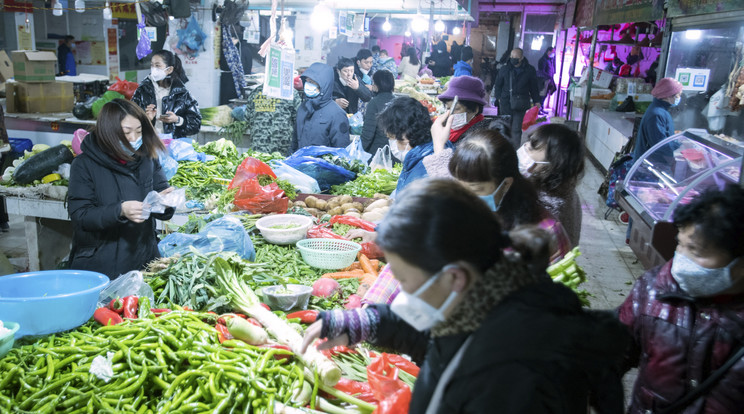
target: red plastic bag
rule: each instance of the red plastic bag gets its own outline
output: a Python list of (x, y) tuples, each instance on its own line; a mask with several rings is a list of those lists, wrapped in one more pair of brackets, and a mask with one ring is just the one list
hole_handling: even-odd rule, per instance
[(380, 402), (372, 414), (404, 414), (408, 412), (411, 398), (411, 390), (405, 383), (398, 378), (398, 368), (391, 367), (388, 355), (383, 353), (380, 357), (374, 360), (367, 368), (368, 381), (375, 397)]
[(390, 363), (394, 365), (401, 370), (402, 370), (413, 376), (418, 377), (420, 369), (416, 364), (403, 357), (399, 355), (393, 354), (382, 354), (385, 355)]
[(376, 404), (378, 401), (373, 392), (370, 384), (368, 383), (355, 381), (342, 377), (334, 387), (336, 389), (367, 402)]
[(134, 93), (139, 86), (136, 82), (132, 82), (124, 80), (122, 80), (118, 77), (116, 77), (117, 81), (108, 88), (108, 90), (113, 91), (120, 93), (126, 97), (126, 99), (131, 100)]
[(254, 158), (248, 157), (241, 164), (238, 168), (235, 175), (228, 188), (231, 189), (238, 188), (233, 204), (239, 209), (248, 211), (253, 214), (284, 213), (287, 211), (289, 201), (284, 192), (275, 182), (265, 186), (261, 186), (258, 181), (258, 175), (268, 175), (275, 179), (276, 176), (268, 165)]
[(539, 111), (540, 107), (538, 106), (534, 106), (526, 111), (523, 121), (522, 126), (522, 131), (526, 131), (529, 127), (535, 124), (537, 119), (539, 115)]
[(335, 224), (337, 223), (344, 224), (352, 226), (368, 231), (375, 231), (376, 225), (370, 222), (356, 217), (340, 215), (336, 215), (331, 218), (330, 221), (331, 224)]

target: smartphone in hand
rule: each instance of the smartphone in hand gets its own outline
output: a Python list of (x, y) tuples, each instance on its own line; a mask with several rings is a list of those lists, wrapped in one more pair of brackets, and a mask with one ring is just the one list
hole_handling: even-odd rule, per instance
[(451, 117), (458, 103), (459, 99), (460, 98), (456, 95), (453, 100), (449, 111), (449, 116)]

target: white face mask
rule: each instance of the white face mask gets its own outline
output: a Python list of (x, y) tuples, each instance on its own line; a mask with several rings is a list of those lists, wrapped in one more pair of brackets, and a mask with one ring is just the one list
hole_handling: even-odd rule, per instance
[(447, 265), (439, 272), (433, 276), (411, 295), (402, 289), (391, 304), (391, 311), (398, 315), (402, 319), (418, 331), (424, 331), (430, 329), (440, 322), (445, 320), (443, 313), (451, 304), (459, 293), (452, 291), (443, 304), (437, 309), (418, 297), (433, 285), (443, 272), (452, 267), (452, 265)]
[(389, 139), (389, 145), (392, 155), (402, 162), (405, 160), (406, 155), (410, 152), (411, 148), (410, 149), (410, 144), (407, 144), (405, 150), (399, 150), (397, 143), (398, 141), (394, 139)]
[(738, 258), (734, 260), (725, 267), (712, 269), (703, 267), (692, 260), (683, 254), (675, 252), (671, 272), (673, 277), (684, 291), (693, 297), (707, 297), (714, 296), (732, 287), (733, 283), (731, 275), (731, 270), (738, 261)]
[(462, 128), (467, 125), (468, 121), (467, 117), (467, 113), (463, 112), (464, 113), (457, 113), (452, 115), (453, 119), (452, 128), (452, 130), (457, 130)]
[(150, 76), (152, 80), (157, 82), (162, 80), (166, 78), (167, 75), (164, 69), (153, 67), (152, 66)]
[(538, 165), (545, 165), (550, 163), (546, 161), (536, 161), (531, 157), (524, 146), (528, 144), (526, 143), (517, 150), (517, 154), (519, 163), (519, 170), (522, 175), (526, 177), (530, 177), (533, 166)]

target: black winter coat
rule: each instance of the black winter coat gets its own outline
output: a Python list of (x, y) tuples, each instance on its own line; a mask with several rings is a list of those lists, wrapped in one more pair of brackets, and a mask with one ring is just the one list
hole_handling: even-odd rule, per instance
[(388, 103), (392, 101), (394, 97), (391, 92), (384, 92), (379, 94), (370, 101), (365, 112), (363, 128), (361, 136), (362, 144), (365, 151), (373, 155), (376, 153), (377, 149), (381, 148), (388, 144), (388, 139), (382, 127), (378, 123), (379, 114), (384, 110)]
[(160, 256), (157, 246), (158, 241), (155, 228), (155, 219), (168, 220), (174, 215), (174, 209), (166, 209), (165, 214), (152, 214), (148, 220), (138, 224), (121, 217), (121, 204), (125, 201), (142, 201), (150, 191), (162, 191), (170, 187), (157, 159), (136, 157), (134, 161), (123, 164), (103, 152), (97, 144), (94, 135), (89, 135), (82, 143), (82, 154), (76, 157), (71, 166), (68, 199), (68, 209), (73, 227), (73, 239), (70, 257), (70, 268), (100, 272), (109, 276), (112, 280), (129, 271), (143, 269), (146, 264)]
[(372, 99), (372, 92), (364, 83), (361, 77), (355, 73), (359, 82), (359, 87), (355, 90), (348, 86), (344, 86), (341, 82), (338, 71), (334, 69), (333, 100), (341, 98), (348, 100), (349, 104), (345, 111), (350, 114), (355, 114), (359, 108), (359, 101), (368, 102)]
[[(172, 134), (174, 138), (181, 138), (197, 134), (201, 126), (201, 115), (198, 108), (198, 104), (188, 91), (180, 80), (176, 78), (172, 78), (171, 90), (169, 95), (163, 98), (162, 109), (162, 115), (169, 111), (173, 112), (184, 120), (183, 124), (178, 126), (174, 123), (163, 124), (163, 133)], [(157, 105), (154, 85), (148, 75), (142, 82), (133, 95), (132, 101), (144, 110), (150, 104)], [(154, 125), (156, 118), (152, 120)]]
[[(548, 279), (513, 292), (495, 306), (481, 325), (447, 387), (440, 405), (439, 413), (492, 413), (507, 414), (586, 413), (590, 393), (598, 398), (592, 403), (599, 413), (623, 413), (623, 392), (618, 368), (629, 337), (611, 313), (591, 313), (583, 311), (577, 297), (567, 288)], [(415, 384), (409, 413), (424, 414), (443, 371), (468, 336), (463, 334), (431, 338), (427, 332), (418, 332), (391, 312), (388, 305), (376, 305), (380, 317), (375, 344), (408, 354), (416, 361), (423, 364)], [(599, 368), (612, 366), (611, 370)]]
[[(499, 70), (494, 86), (494, 97), (499, 99), (499, 113), (502, 115), (511, 115), (512, 111), (510, 104), (510, 91), (514, 95), (530, 95), (533, 104), (541, 102), (539, 91), (536, 69), (525, 60), (523, 60), (523, 69), (519, 70), (509, 63)], [(511, 85), (512, 74), (514, 74), (513, 85)]]

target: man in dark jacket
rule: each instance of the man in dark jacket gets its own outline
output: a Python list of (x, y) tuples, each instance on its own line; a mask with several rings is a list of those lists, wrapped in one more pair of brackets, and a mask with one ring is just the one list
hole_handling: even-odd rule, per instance
[(525, 113), (532, 105), (540, 105), (540, 97), (538, 87), (538, 81), (535, 68), (525, 60), (522, 49), (516, 48), (511, 51), (509, 63), (500, 70), (494, 84), (494, 96), (499, 102), (499, 115), (512, 115), (512, 135), (510, 141), (515, 148), (521, 147), (522, 124)]
[(361, 136), (362, 144), (365, 151), (374, 155), (378, 149), (383, 147), (388, 144), (388, 138), (383, 129), (378, 123), (378, 116), (394, 98), (393, 92), (395, 81), (392, 73), (383, 69), (375, 72), (373, 76), (373, 81), (378, 90), (377, 95), (368, 103), (365, 114), (363, 128)]
[(453, 64), (452, 58), (450, 54), (447, 50), (447, 44), (443, 41), (437, 42), (437, 44), (431, 56), (426, 61), (426, 62), (434, 77), (440, 77), (449, 76), (452, 74)]
[[(163, 134), (173, 134), (173, 138), (181, 138), (197, 134), (201, 127), (201, 114), (199, 111), (197, 102), (190, 94), (181, 80), (176, 75), (171, 79), (170, 93), (162, 98), (162, 113), (172, 112), (180, 118), (180, 122), (170, 123), (163, 123)], [(132, 101), (142, 108), (147, 108), (148, 105), (157, 105), (157, 101), (154, 84), (149, 76), (142, 81), (132, 98)]]
[(554, 76), (556, 71), (555, 54), (555, 50), (552, 46), (547, 48), (543, 56), (538, 60), (537, 74), (540, 89), (541, 101), (543, 108), (546, 108), (545, 100), (550, 98), (550, 97), (556, 90), (556, 85), (554, 80)]
[(311, 65), (301, 76), (304, 83), (304, 91), (308, 99), (299, 107), (297, 114), (297, 123), (292, 146), (293, 151), (299, 148), (310, 146), (346, 147), (350, 143), (348, 118), (345, 112), (333, 101), (334, 69), (325, 64), (317, 62)]
[(168, 208), (164, 214), (152, 214), (147, 221), (136, 223), (121, 216), (122, 200), (143, 200), (150, 191), (161, 192), (170, 187), (157, 159), (138, 157), (133, 161), (122, 163), (103, 152), (91, 135), (82, 142), (82, 153), (72, 162), (68, 201), (68, 210), (74, 224), (73, 235), (73, 250), (70, 254), (70, 268), (91, 270), (105, 274), (113, 279), (130, 271), (143, 269), (146, 264), (160, 256), (157, 246), (158, 240), (155, 229), (155, 219), (168, 220), (174, 215), (174, 209)]

